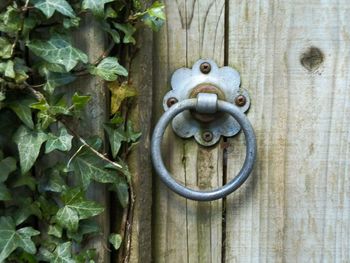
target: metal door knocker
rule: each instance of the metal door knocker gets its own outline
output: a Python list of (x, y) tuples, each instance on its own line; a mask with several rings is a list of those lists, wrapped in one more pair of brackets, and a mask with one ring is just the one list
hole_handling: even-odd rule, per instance
[[(184, 68), (176, 70), (172, 77), (171, 84), (172, 90), (167, 93), (164, 98), (163, 105), (165, 112), (161, 117), (154, 130), (151, 143), (151, 152), (153, 165), (157, 173), (165, 185), (178, 194), (189, 199), (201, 201), (209, 201), (223, 198), (237, 189), (244, 183), (249, 176), (253, 168), (256, 157), (256, 140), (254, 131), (252, 126), (244, 113), (248, 110), (250, 103), (249, 95), (246, 91), (240, 88), (240, 77), (237, 71), (229, 67), (225, 67), (219, 68), (214, 61), (206, 59), (201, 59), (194, 64), (192, 69)], [(190, 189), (182, 185), (173, 179), (164, 164), (161, 154), (161, 146), (163, 135), (170, 121), (172, 121), (172, 127), (175, 133), (182, 138), (189, 138), (193, 136), (198, 143), (203, 146), (211, 146), (218, 142), (221, 136), (232, 137), (242, 129), (244, 133), (247, 147), (245, 160), (242, 168), (236, 177), (226, 184), (218, 189), (207, 191), (199, 191)]]

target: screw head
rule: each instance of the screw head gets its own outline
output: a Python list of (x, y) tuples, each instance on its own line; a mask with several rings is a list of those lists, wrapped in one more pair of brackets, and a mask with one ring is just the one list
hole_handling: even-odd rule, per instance
[(169, 108), (178, 102), (178, 100), (174, 97), (172, 97), (167, 100), (167, 105)]
[(235, 100), (235, 104), (240, 107), (244, 106), (247, 102), (247, 100), (245, 96), (244, 95), (240, 95), (236, 97)]
[(203, 62), (200, 66), (200, 71), (204, 74), (208, 74), (211, 70), (211, 65), (207, 62)]
[(205, 142), (209, 142), (213, 140), (213, 136), (212, 132), (208, 131), (206, 131), (202, 133), (202, 138)]

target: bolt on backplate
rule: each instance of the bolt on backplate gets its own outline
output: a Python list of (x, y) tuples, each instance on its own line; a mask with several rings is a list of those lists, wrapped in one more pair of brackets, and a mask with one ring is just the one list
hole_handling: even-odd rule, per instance
[[(250, 100), (248, 92), (240, 87), (240, 75), (235, 69), (226, 66), (219, 68), (213, 60), (207, 59), (200, 59), (193, 65), (192, 69), (186, 68), (180, 68), (173, 73), (171, 80), (171, 89), (165, 96), (163, 102), (165, 112), (176, 103), (192, 98), (197, 98), (198, 94), (203, 93), (212, 93), (217, 95), (218, 100), (222, 100), (234, 104), (239, 108), (241, 112), (246, 112), (249, 108), (250, 104)], [(211, 146), (218, 142), (221, 136), (230, 137), (238, 133), (241, 129), (238, 123), (233, 117), (228, 114), (220, 112), (205, 114), (192, 110), (186, 110), (175, 117), (172, 122), (172, 126), (175, 133), (182, 138), (189, 138), (194, 136), (196, 141), (201, 145), (206, 146)]]

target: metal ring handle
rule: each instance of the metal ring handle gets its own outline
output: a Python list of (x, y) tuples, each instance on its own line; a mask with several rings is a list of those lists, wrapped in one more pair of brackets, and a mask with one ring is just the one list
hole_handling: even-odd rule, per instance
[(217, 105), (218, 111), (226, 112), (235, 118), (235, 119), (240, 125), (245, 135), (247, 151), (244, 163), (242, 168), (235, 178), (223, 186), (214, 190), (206, 191), (197, 191), (188, 188), (175, 181), (165, 167), (161, 153), (161, 146), (163, 135), (170, 121), (178, 114), (183, 111), (191, 109), (196, 109), (197, 103), (197, 99), (187, 99), (175, 104), (164, 113), (157, 124), (154, 130), (151, 143), (151, 152), (153, 165), (156, 171), (165, 185), (178, 194), (186, 198), (199, 201), (210, 201), (222, 198), (239, 188), (246, 180), (249, 176), (253, 168), (256, 157), (256, 140), (253, 128), (249, 121), (239, 108), (227, 102), (220, 100), (217, 101)]

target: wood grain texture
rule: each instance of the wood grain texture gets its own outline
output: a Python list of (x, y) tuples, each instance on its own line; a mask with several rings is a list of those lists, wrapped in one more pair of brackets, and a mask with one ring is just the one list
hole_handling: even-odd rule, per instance
[[(247, 1), (230, 0), (229, 45), (229, 65), (238, 69), (242, 77), (242, 86), (250, 91), (252, 102), (252, 106), (248, 115), (256, 131), (258, 143), (258, 160), (252, 177), (239, 191), (228, 198), (227, 207), (226, 262), (350, 262), (350, 181), (349, 176), (350, 158), (349, 154), (350, 138), (349, 102), (350, 90), (350, 25), (348, 21), (350, 14), (350, 3), (346, 1), (289, 1), (285, 0)], [(229, 140), (228, 157), (229, 176), (232, 178), (243, 162), (244, 142), (242, 136)]]
[[(224, 57), (224, 22), (225, 6), (223, 1), (169, 0), (165, 1), (167, 17), (166, 25), (155, 39), (156, 49), (154, 65), (155, 78), (154, 93), (154, 123), (158, 120), (163, 112), (162, 105), (163, 96), (170, 88), (169, 82), (171, 75), (178, 67), (191, 67), (194, 62), (200, 58), (213, 58), (219, 65), (223, 65)], [(221, 258), (222, 208), (221, 201), (202, 203), (187, 200), (170, 191), (156, 178), (154, 187), (153, 247), (153, 262), (220, 262)], [(213, 148), (207, 149), (201, 148), (192, 140), (183, 140), (174, 135), (170, 128), (164, 138), (163, 155), (168, 169), (178, 181), (194, 189), (202, 189), (215, 188), (222, 185), (222, 150), (219, 145)]]
[[(88, 94), (91, 96), (91, 100), (85, 109), (82, 116), (85, 121), (80, 121), (75, 124), (75, 128), (82, 137), (86, 138), (90, 136), (97, 135), (101, 138), (104, 138), (103, 124), (108, 120), (108, 93), (105, 86), (105, 82), (99, 78), (91, 76), (84, 76), (74, 82), (74, 91), (77, 91), (81, 94)], [(110, 262), (110, 253), (107, 249), (108, 245), (108, 236), (110, 232), (109, 205), (109, 193), (106, 187), (100, 184), (92, 183), (88, 190), (88, 197), (91, 199), (96, 201), (105, 207), (105, 212), (96, 218), (97, 221), (101, 227), (102, 235), (91, 240), (89, 242), (86, 246), (95, 248), (98, 254), (99, 262)], [(96, 21), (88, 15), (83, 19), (81, 26), (78, 31), (74, 33), (75, 42), (77, 47), (81, 49), (89, 56), (90, 62), (96, 61), (103, 53), (105, 48), (105, 36)]]
[[(133, 148), (129, 156), (128, 161), (129, 168), (132, 175), (133, 184), (135, 195), (134, 213), (133, 217), (130, 262), (136, 263), (137, 262), (144, 263), (151, 262), (152, 239), (151, 235), (152, 195), (152, 167), (150, 158), (150, 135), (151, 127), (152, 107), (153, 59), (153, 36), (152, 31), (148, 28), (142, 28), (137, 35), (137, 42), (138, 50), (135, 57), (131, 62), (131, 68), (129, 74), (131, 77), (131, 83), (137, 90), (138, 95), (129, 114), (129, 118), (133, 123), (136, 130), (142, 132), (142, 136), (137, 146)], [(145, 1), (148, 6), (152, 1)]]

